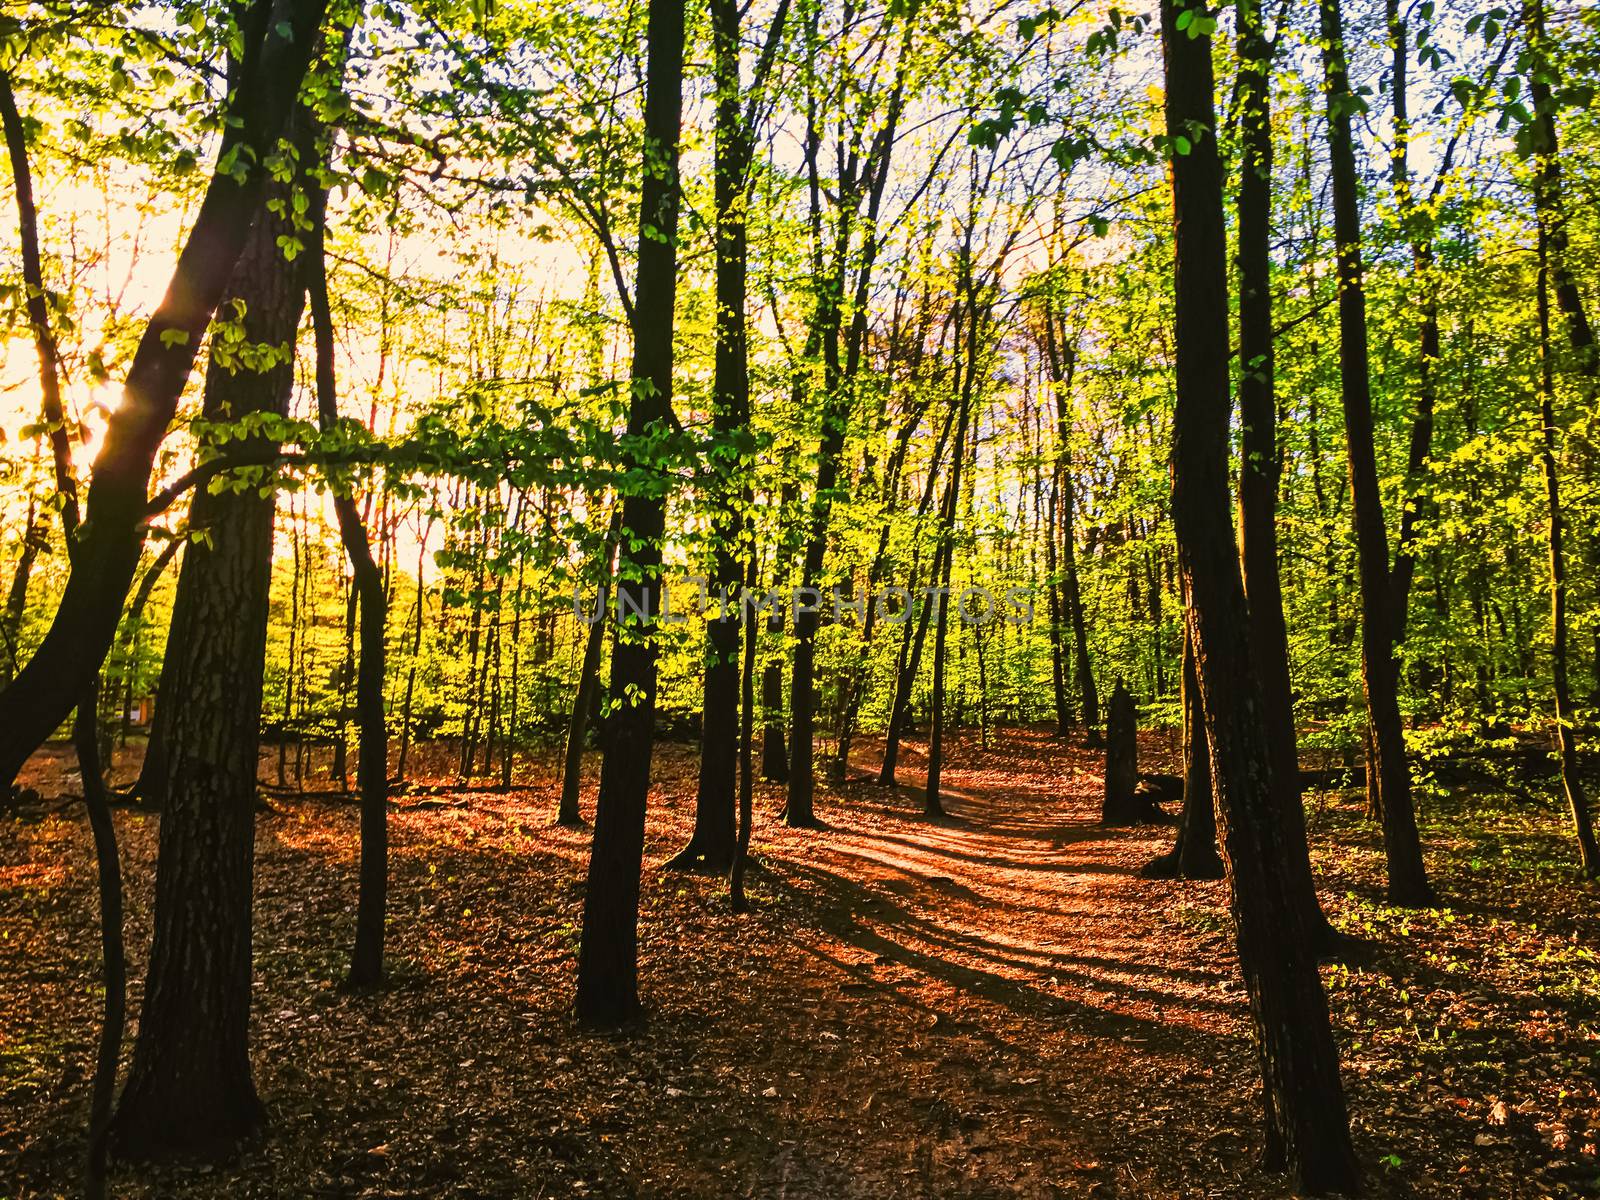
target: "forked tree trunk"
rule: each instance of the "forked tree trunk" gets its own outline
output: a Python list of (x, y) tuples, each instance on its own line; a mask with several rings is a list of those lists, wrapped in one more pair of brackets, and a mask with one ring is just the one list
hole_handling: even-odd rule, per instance
[(1230, 511), (1228, 433), (1230, 420), (1225, 231), (1211, 52), (1203, 8), (1194, 7), (1188, 31), (1178, 29), (1178, 0), (1162, 0), (1161, 14), (1167, 136), (1187, 138), (1190, 152), (1171, 156), (1174, 204), (1177, 398), (1173, 422), (1172, 509), (1209, 746), (1239, 959), (1250, 1001), (1264, 1089), (1268, 1163), (1287, 1167), (1304, 1191), (1352, 1190), (1358, 1183), (1335, 1045), (1306, 917), (1311, 907), (1304, 877), (1289, 865), (1300, 850), (1288, 833), (1283, 795), (1274, 796), (1275, 777), (1262, 696), (1253, 665), (1250, 629)]
[[(716, 86), (714, 197), (716, 208), (716, 340), (713, 388), (713, 431), (728, 440), (748, 430), (750, 412), (747, 319), (748, 240), (746, 222), (755, 111), (787, 13), (787, 0), (781, 2), (767, 37), (768, 50), (758, 61), (748, 103), (741, 91), (740, 7), (736, 0), (712, 0), (710, 5)], [(666, 865), (728, 872), (735, 853), (735, 782), (740, 736), (740, 608), (727, 605), (743, 578), (740, 555), (745, 509), (750, 501), (745, 454), (724, 447), (716, 464), (719, 489), (712, 519), (715, 558), (714, 583), (724, 609), (708, 624), (700, 760), (694, 826), (689, 844)]]
[[(638, 901), (654, 732), (658, 653), (652, 621), (660, 611), (662, 546), (666, 512), (666, 497), (654, 488), (623, 497), (618, 590), (623, 609), (646, 615), (618, 617), (610, 692), (618, 704), (609, 717), (585, 897), (576, 1004), (578, 1020), (593, 1027), (616, 1028), (636, 1018), (641, 1013), (637, 972)], [(638, 440), (672, 422), (674, 306), (677, 280), (678, 152), (682, 97), (685, 7), (674, 0), (649, 0), (643, 169), (635, 310), (637, 314), (628, 433)]]

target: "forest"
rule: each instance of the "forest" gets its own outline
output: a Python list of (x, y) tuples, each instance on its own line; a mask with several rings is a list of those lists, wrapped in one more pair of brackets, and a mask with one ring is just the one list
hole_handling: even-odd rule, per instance
[(1600, 8), (1568, 0), (341, 0), (0, 0), (0, 1200), (269, 1197), (1579, 1197), (1600, 1191), (1600, 397)]

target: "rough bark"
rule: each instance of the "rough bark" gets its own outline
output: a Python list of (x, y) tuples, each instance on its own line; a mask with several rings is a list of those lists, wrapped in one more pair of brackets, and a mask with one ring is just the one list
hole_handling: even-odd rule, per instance
[[(160, 790), (163, 799), (151, 955), (132, 1069), (113, 1121), (113, 1139), (119, 1153), (135, 1159), (220, 1155), (259, 1130), (265, 1117), (252, 1077), (247, 1048), (251, 993), (252, 874), (262, 681), (270, 585), (275, 495), (248, 486), (196, 492), (190, 526), (206, 536), (188, 544), (178, 582), (163, 673), (162, 703), (167, 712)], [(263, 205), (236, 269), (229, 295), (242, 303), (245, 339), (280, 350), (265, 371), (237, 370), (216, 355), (208, 368), (203, 409), (214, 420), (237, 420), (253, 413), (285, 414), (294, 379), (292, 356), (305, 295), (300, 272), (285, 260), (277, 240), (292, 233), (288, 219)], [(267, 197), (288, 201), (289, 187), (275, 182)], [(268, 458), (274, 447), (259, 441), (250, 448)]]
[[(1238, 500), (1242, 578), (1248, 605), (1252, 649), (1261, 688), (1275, 778), (1274, 795), (1282, 800), (1288, 837), (1297, 848), (1287, 866), (1303, 875), (1314, 905), (1306, 918), (1321, 942), (1332, 944), (1335, 936), (1315, 897), (1299, 778), (1299, 755), (1277, 540), (1277, 505), (1282, 459), (1278, 448), (1270, 255), (1272, 147), (1270, 100), (1274, 47), (1265, 37), (1259, 0), (1241, 0), (1238, 10), (1241, 62), (1239, 81), (1243, 154), (1238, 194), (1238, 240), (1241, 455)], [(1205, 865), (1205, 854), (1188, 845), (1185, 850)]]

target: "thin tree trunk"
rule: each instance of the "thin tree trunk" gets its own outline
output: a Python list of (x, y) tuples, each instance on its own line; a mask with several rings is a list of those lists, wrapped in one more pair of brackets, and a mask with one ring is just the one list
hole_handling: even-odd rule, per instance
[[(100, 1200), (105, 1194), (107, 1133), (125, 1024), (126, 971), (123, 925), (123, 888), (116, 834), (99, 755), (97, 678), (91, 671), (78, 698), (73, 733), (86, 810), (96, 855), (104, 995), (100, 1038), (93, 1081), (86, 1148), (85, 1193), (88, 1200)], [(76, 562), (81, 515), (60, 388), (60, 360), (45, 294), (26, 131), (16, 105), (9, 75), (0, 69), (0, 120), (13, 170), (28, 318), (38, 358), (42, 417), (49, 431), (65, 548), (70, 563)], [(19, 627), (28, 571), (35, 551), (32, 505), (30, 501), (27, 547), (8, 604), (16, 604)], [(14, 631), (10, 640), (14, 665)]]
[(396, 779), (403, 782), (406, 778), (408, 754), (411, 742), (414, 693), (424, 625), (426, 601), (426, 587), (424, 581), (424, 573), (427, 554), (427, 544), (432, 525), (431, 517), (419, 538), (416, 577), (416, 600), (408, 671), (401, 716), (401, 738), (396, 771)]
[[(382, 574), (372, 554), (369, 535), (353, 494), (335, 489), (333, 503), (342, 543), (352, 568), (353, 584), (359, 607), (360, 650), (356, 686), (358, 741), (357, 781), (360, 794), (360, 863), (356, 928), (346, 984), (352, 988), (376, 988), (384, 979), (384, 951), (388, 885), (387, 788), (387, 735), (384, 698), (386, 655), (387, 601)], [(317, 185), (312, 198), (312, 230), (306, 258), (306, 288), (314, 334), (316, 391), (319, 427), (329, 433), (339, 424), (334, 334), (326, 270), (326, 191)], [(318, 153), (316, 131), (311, 127), (302, 143), (303, 160), (320, 161), (326, 152)]]
[(957, 318), (956, 336), (961, 343), (957, 353), (963, 357), (959, 405), (956, 420), (949, 489), (940, 522), (938, 555), (942, 557), (942, 573), (932, 577), (940, 590), (937, 595), (938, 613), (935, 623), (931, 723), (924, 803), (924, 815), (945, 816), (940, 794), (943, 752), (946, 640), (950, 605), (956, 517), (961, 502), (962, 472), (967, 456), (967, 432), (971, 418), (978, 365), (977, 333), (984, 311), (977, 294), (977, 284), (972, 273), (970, 227), (961, 267), (963, 297), (957, 303), (966, 311)]
[[(1548, 222), (1551, 212), (1553, 142), (1545, 142), (1538, 187), (1542, 194), (1539, 205), (1537, 299), (1540, 360), (1540, 436), (1539, 455), (1547, 507), (1552, 642), (1551, 665), (1559, 772), (1579, 851), (1581, 872), (1589, 879), (1600, 877), (1600, 847), (1596, 840), (1593, 818), (1579, 768), (1569, 676), (1568, 578), (1564, 545), (1565, 519), (1560, 490), (1556, 442), (1555, 383), (1550, 323), (1551, 247)], [(1536, 12), (1537, 30), (1542, 36), (1542, 12)]]
[(598, 686), (604, 634), (614, 571), (613, 564), (620, 535), (623, 512), (620, 499), (614, 507), (604, 545), (602, 569), (597, 584), (596, 611), (587, 635), (578, 683), (569, 717), (564, 760), (563, 783), (556, 823), (566, 827), (580, 827), (583, 823), (580, 806), (583, 752), (590, 713)]
[(1339, 283), (1340, 367), (1354, 527), (1361, 580), (1362, 668), (1372, 752), (1367, 776), (1377, 784), (1388, 872), (1388, 898), (1398, 905), (1428, 905), (1436, 898), (1427, 878), (1412, 802), (1410, 773), (1398, 697), (1398, 665), (1395, 659), (1388, 541), (1377, 469), (1369, 370), (1358, 189), (1351, 117), (1356, 103), (1348, 82), (1339, 0), (1319, 0), (1328, 114), (1330, 167)]
[(27, 596), (33, 567), (46, 539), (44, 524), (37, 516), (35, 497), (30, 492), (21, 550), (0, 620), (0, 641), (3, 645), (6, 660), (0, 666), (0, 688), (10, 684), (20, 665), (20, 636), (27, 603)]

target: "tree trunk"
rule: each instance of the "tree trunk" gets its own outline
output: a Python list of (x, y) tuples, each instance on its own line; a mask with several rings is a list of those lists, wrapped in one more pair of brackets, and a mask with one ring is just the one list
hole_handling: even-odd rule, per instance
[[(961, 374), (961, 391), (956, 418), (950, 481), (940, 522), (937, 558), (942, 558), (942, 570), (932, 575), (938, 590), (934, 601), (938, 606), (935, 628), (930, 734), (924, 803), (924, 815), (944, 816), (940, 790), (943, 755), (946, 641), (950, 605), (956, 517), (961, 501), (962, 472), (967, 456), (967, 429), (971, 416), (978, 364), (977, 334), (982, 312), (972, 271), (970, 236), (961, 264), (963, 298), (957, 302), (965, 311), (965, 336), (957, 352), (966, 358)], [(957, 319), (957, 338), (961, 337), (961, 320)]]
[[(123, 886), (116, 834), (100, 758), (97, 678), (92, 673), (77, 702), (73, 736), (87, 816), (96, 855), (104, 994), (101, 1029), (91, 1097), (86, 1148), (84, 1193), (88, 1200), (102, 1200), (106, 1190), (107, 1132), (125, 1026), (126, 980), (123, 921)], [(44, 288), (28, 143), (8, 74), (0, 69), (0, 119), (13, 169), (27, 312), (39, 362), (42, 418), (49, 431), (66, 553), (70, 563), (77, 552), (80, 512), (69, 438), (60, 390), (60, 361)], [(43, 533), (36, 525), (31, 495), (23, 552), (8, 600), (5, 618), (10, 664), (7, 681), (14, 675), (17, 633), (25, 604), (28, 576)]]
[(1140, 873), (1146, 878), (1178, 878), (1194, 880), (1211, 880), (1225, 877), (1224, 867), (1218, 851), (1214, 790), (1212, 786), (1209, 753), (1192, 639), (1185, 623), (1181, 687), (1183, 770), (1183, 799), (1177, 834), (1172, 849), (1147, 863)]
[[(416, 596), (409, 664), (401, 714), (401, 741), (397, 760), (396, 779), (403, 782), (406, 778), (407, 762), (411, 741), (413, 705), (417, 670), (425, 618), (426, 590), (424, 579), (428, 537), (432, 526), (431, 518), (419, 537), (416, 577)], [(282, 784), (282, 762), (280, 749), (280, 787)]]
[[(1167, 136), (1189, 140), (1189, 153), (1171, 155), (1174, 206), (1177, 400), (1173, 424), (1173, 516), (1207, 734), (1240, 963), (1248, 991), (1264, 1086), (1268, 1164), (1286, 1166), (1304, 1191), (1353, 1190), (1358, 1182), (1333, 1035), (1306, 919), (1311, 903), (1303, 877), (1289, 867), (1299, 849), (1288, 833), (1283, 796), (1273, 796), (1275, 773), (1261, 694), (1252, 663), (1252, 642), (1230, 511), (1228, 476), (1229, 384), (1225, 229), (1209, 32), (1204, 27), (1179, 30), (1177, 0), (1164, 0), (1161, 10)], [(1192, 23), (1206, 20), (1202, 9), (1190, 9)]]
[(1242, 578), (1248, 604), (1252, 652), (1260, 684), (1276, 782), (1272, 794), (1282, 799), (1287, 833), (1294, 847), (1287, 868), (1305, 875), (1303, 883), (1313, 902), (1306, 921), (1321, 943), (1330, 947), (1336, 937), (1318, 903), (1310, 863), (1302, 796), (1293, 693), (1277, 543), (1277, 504), (1282, 458), (1278, 449), (1270, 259), (1272, 147), (1270, 100), (1274, 47), (1265, 37), (1259, 0), (1241, 0), (1239, 10), (1241, 67), (1239, 79), (1243, 151), (1238, 196), (1238, 240), (1241, 454), (1238, 500)]
[(1340, 368), (1354, 527), (1361, 580), (1362, 668), (1372, 752), (1368, 777), (1376, 782), (1384, 835), (1390, 902), (1403, 905), (1428, 905), (1436, 898), (1427, 878), (1413, 809), (1410, 774), (1398, 697), (1398, 665), (1395, 658), (1388, 542), (1376, 462), (1369, 370), (1358, 189), (1351, 120), (1356, 104), (1348, 82), (1339, 0), (1319, 0), (1328, 111), (1330, 169), (1339, 284)]
[(1138, 822), (1138, 809), (1135, 792), (1138, 782), (1137, 749), (1137, 712), (1134, 700), (1122, 679), (1118, 678), (1108, 703), (1105, 753), (1104, 792), (1102, 808), (1102, 824), (1110, 826), (1132, 824)]
[[(248, 486), (241, 491), (200, 489), (193, 498), (190, 523), (207, 541), (191, 541), (184, 556), (169, 631), (162, 702), (167, 711), (160, 786), (163, 799), (151, 956), (131, 1073), (114, 1119), (113, 1136), (119, 1153), (134, 1159), (221, 1155), (260, 1128), (266, 1118), (252, 1079), (248, 1051), (251, 986), (252, 884), (257, 765), (273, 536), (274, 496)], [(237, 420), (253, 412), (285, 415), (294, 379), (292, 356), (305, 294), (299, 272), (285, 261), (277, 239), (293, 235), (291, 218), (263, 207), (236, 269), (230, 295), (242, 305), (244, 335), (250, 343), (288, 349), (263, 372), (231, 371), (229, 361), (215, 354), (208, 369), (203, 409), (214, 419)], [(276, 182), (267, 195), (287, 211), (290, 187)], [(269, 456), (276, 448), (252, 438), (251, 450)]]
[[(387, 737), (385, 703), (387, 601), (382, 574), (372, 554), (368, 532), (352, 493), (335, 489), (333, 503), (342, 542), (351, 566), (359, 613), (359, 655), (356, 685), (358, 740), (357, 778), (360, 797), (360, 864), (356, 930), (346, 983), (352, 988), (374, 988), (383, 982), (388, 879), (387, 782)], [(327, 195), (323, 188), (315, 186), (311, 205), (313, 226), (306, 257), (306, 286), (314, 334), (317, 409), (320, 429), (330, 433), (339, 423), (333, 325), (327, 279), (325, 248)], [(302, 140), (302, 161), (321, 161), (327, 151), (319, 151), (311, 116), (305, 115), (309, 135)]]
[(1567, 250), (1565, 218), (1561, 202), (1557, 139), (1550, 88), (1542, 56), (1547, 52), (1542, 0), (1535, 0), (1529, 11), (1530, 33), (1536, 55), (1542, 57), (1531, 73), (1536, 113), (1535, 138), (1538, 159), (1534, 187), (1538, 227), (1537, 299), (1540, 360), (1540, 458), (1547, 508), (1552, 640), (1551, 664), (1557, 747), (1560, 776), (1579, 850), (1580, 868), (1586, 878), (1600, 878), (1600, 857), (1589, 802), (1580, 774), (1569, 675), (1568, 576), (1564, 543), (1565, 517), (1559, 483), (1554, 363), (1550, 323), (1552, 282), (1559, 299), (1563, 286), (1571, 291), (1570, 299), (1559, 301), (1568, 319), (1569, 340), (1578, 357), (1580, 374), (1589, 384), (1584, 395), (1592, 404), (1596, 371), (1593, 340), (1579, 296), (1569, 274), (1557, 275), (1557, 263), (1564, 261)]
[[(716, 463), (719, 488), (710, 522), (715, 558), (712, 586), (720, 590), (722, 609), (708, 625), (699, 770), (694, 828), (688, 845), (666, 865), (728, 872), (736, 850), (735, 789), (740, 733), (740, 609), (725, 602), (742, 581), (740, 551), (748, 489), (744, 455), (728, 445), (721, 449)], [(714, 434), (729, 440), (748, 431), (750, 412), (746, 315), (748, 242), (745, 217), (752, 143), (740, 88), (740, 10), (737, 0), (711, 0), (710, 11), (715, 67), (716, 105), (714, 200), (716, 208), (715, 341), (712, 424)]]
[[(657, 647), (650, 624), (659, 611), (666, 498), (653, 488), (623, 497), (618, 592), (621, 606), (613, 652), (611, 694), (618, 706), (609, 717), (586, 892), (578, 971), (577, 1017), (593, 1027), (616, 1028), (641, 1015), (637, 976), (638, 899), (655, 717)], [(635, 309), (637, 314), (628, 434), (640, 439), (672, 423), (673, 341), (677, 265), (678, 155), (684, 48), (685, 6), (672, 0), (649, 0), (643, 170)]]
[(564, 759), (563, 782), (556, 821), (558, 825), (572, 829), (583, 825), (580, 804), (583, 753), (590, 714), (599, 685), (599, 673), (608, 604), (614, 572), (613, 564), (620, 535), (623, 512), (620, 500), (615, 505), (604, 544), (602, 566), (597, 585), (596, 612), (588, 630), (578, 683), (569, 717)]

